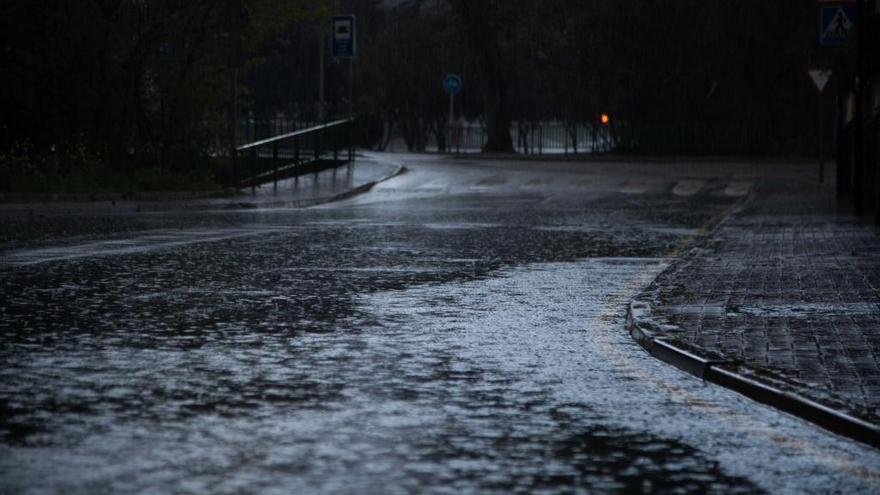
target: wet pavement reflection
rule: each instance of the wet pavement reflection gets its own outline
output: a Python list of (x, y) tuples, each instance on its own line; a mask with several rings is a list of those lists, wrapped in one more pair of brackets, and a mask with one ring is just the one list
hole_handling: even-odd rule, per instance
[[(7, 238), (0, 276), (0, 493), (114, 493), (165, 492), (254, 493), (572, 492), (752, 493), (780, 487), (783, 479), (812, 468), (818, 478), (806, 486), (821, 490), (842, 481), (835, 473), (791, 462), (772, 475), (753, 476), (770, 451), (745, 461), (721, 462), (742, 447), (723, 440), (702, 449), (722, 427), (683, 410), (681, 403), (651, 391), (607, 355), (612, 347), (627, 360), (643, 359), (675, 380), (686, 380), (645, 357), (622, 330), (623, 300), (662, 269), (661, 256), (733, 202), (708, 194), (685, 198), (659, 193), (632, 199), (613, 194), (442, 194), (412, 198), (387, 192), (324, 208), (172, 213), (115, 217), (61, 216), (7, 220), (18, 232)], [(689, 421), (705, 423), (687, 433)], [(724, 404), (740, 402), (711, 396)]]

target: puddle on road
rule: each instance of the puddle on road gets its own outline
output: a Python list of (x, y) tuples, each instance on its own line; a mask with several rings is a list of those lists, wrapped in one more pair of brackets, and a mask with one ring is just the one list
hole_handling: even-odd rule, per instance
[(620, 491), (672, 488), (680, 492), (752, 492), (756, 488), (744, 480), (724, 474), (717, 464), (680, 442), (604, 423), (590, 401), (561, 401), (551, 392), (559, 384), (602, 362), (583, 353), (584, 328), (556, 311), (531, 312), (538, 296), (558, 306), (580, 300), (585, 312), (595, 314), (608, 285), (603, 276), (623, 284), (624, 275), (657, 262), (622, 258), (575, 268), (578, 285), (555, 286), (555, 268), (505, 271), (502, 277), (376, 293), (360, 300), (360, 311), (372, 321), (339, 322), (336, 332), (289, 334), (215, 326), (212, 339), (195, 334), (190, 348), (185, 335), (176, 335), (176, 348), (154, 348), (100, 337), (91, 345), (57, 348), (8, 363), (5, 370), (30, 379), (15, 380), (22, 389), (3, 389), (8, 404), (4, 410), (5, 445), (0, 446), (0, 491), (49, 488), (69, 493), (191, 490), (227, 494), (235, 491), (353, 493), (564, 491), (575, 488)]
[[(474, 225), (480, 220), (495, 223), (492, 210), (450, 214), (430, 206), (430, 221), (386, 210), (355, 228), (330, 218), (317, 227), (130, 253), (3, 268), (0, 289), (7, 299), (0, 309), (0, 492), (53, 492), (355, 493), (612, 492), (667, 491), (684, 493), (868, 491), (880, 463), (876, 453), (808, 430), (794, 420), (702, 384), (650, 358), (623, 332), (624, 301), (662, 268), (651, 256), (679, 240), (677, 231), (664, 235), (620, 227), (600, 232), (545, 231), (521, 227), (547, 223), (547, 211), (511, 208), (498, 215), (507, 228), (437, 229), (423, 225)], [(589, 211), (555, 211), (559, 225), (586, 224)], [(656, 211), (639, 202), (627, 211), (654, 215)], [(859, 478), (848, 471), (854, 461), (869, 473)], [(611, 215), (627, 220), (616, 201)], [(603, 255), (620, 257), (568, 262)], [(804, 455), (803, 443), (819, 446)]]
[[(176, 335), (176, 348), (139, 347), (101, 337), (91, 346), (57, 347), (7, 365), (21, 391), (5, 386), (4, 428), (8, 433), (0, 451), (0, 491), (26, 492), (25, 487), (69, 493), (163, 491), (294, 493), (494, 493), (588, 490), (603, 492), (746, 493), (790, 487), (823, 490), (831, 486), (860, 486), (799, 456), (784, 462), (769, 459), (791, 452), (768, 451), (764, 444), (682, 407), (681, 403), (636, 379), (627, 368), (605, 355), (609, 345), (693, 388), (701, 386), (647, 357), (623, 332), (619, 299), (662, 268), (655, 259), (617, 259), (534, 265), (464, 282), (437, 283), (364, 295), (356, 302), (358, 321), (337, 321), (335, 332), (310, 333), (216, 326), (210, 339), (193, 335), (198, 345), (187, 349), (185, 335)], [(762, 474), (762, 464), (777, 462), (775, 473)], [(763, 487), (747, 480), (757, 473)]]
[(211, 243), (287, 231), (289, 228), (270, 226), (253, 226), (248, 228), (204, 230), (206, 229), (166, 230), (158, 232), (145, 232), (135, 238), (92, 242), (67, 246), (14, 251), (9, 253), (4, 253), (4, 262), (14, 266), (22, 266), (95, 257), (128, 255), (147, 252), (152, 250), (176, 248), (197, 243)]
[[(660, 270), (655, 259), (598, 259), (576, 264), (547, 264), (503, 272), (503, 276), (451, 286), (423, 287), (372, 298), (372, 310), (401, 326), (408, 322), (433, 337), (413, 348), (429, 348), (435, 342), (454, 342), (457, 358), (470, 365), (507, 376), (513, 381), (504, 385), (509, 396), (522, 396), (530, 391), (541, 391), (535, 405), (520, 413), (529, 417), (527, 424), (554, 426), (537, 434), (546, 444), (563, 443), (557, 432), (585, 430), (617, 431), (621, 438), (639, 438), (636, 449), (629, 443), (608, 449), (623, 462), (646, 463), (645, 471), (636, 467), (615, 473), (636, 473), (650, 484), (664, 478), (678, 478), (676, 486), (699, 491), (745, 487), (758, 490), (741, 479), (750, 478), (772, 492), (784, 491), (822, 493), (843, 486), (852, 486), (854, 491), (871, 490), (879, 486), (880, 458), (873, 450), (841, 441), (718, 387), (705, 387), (699, 381), (647, 356), (625, 333), (622, 319), (623, 303)], [(702, 451), (689, 457), (694, 471), (678, 472), (674, 454), (651, 466), (651, 450), (689, 449), (686, 445), (698, 445)], [(601, 441), (588, 437), (579, 456), (590, 464), (603, 465)], [(540, 464), (559, 467), (558, 458), (534, 450), (524, 441), (522, 445), (511, 444), (511, 450), (526, 449), (523, 458), (540, 459)], [(575, 404), (582, 408), (564, 422), (554, 422), (550, 409)], [(587, 476), (577, 483), (603, 490), (608, 487)], [(495, 425), (483, 424), (487, 430), (509, 430), (497, 414)], [(568, 474), (584, 466), (563, 463)], [(625, 482), (609, 473), (615, 484)], [(707, 459), (724, 459), (720, 466)]]

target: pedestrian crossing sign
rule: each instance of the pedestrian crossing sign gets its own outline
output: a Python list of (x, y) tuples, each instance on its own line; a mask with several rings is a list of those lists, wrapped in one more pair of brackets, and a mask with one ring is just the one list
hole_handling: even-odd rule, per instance
[(848, 36), (856, 21), (857, 7), (855, 2), (834, 1), (834, 2), (827, 1), (820, 3), (820, 44), (826, 46), (831, 46), (844, 44)]

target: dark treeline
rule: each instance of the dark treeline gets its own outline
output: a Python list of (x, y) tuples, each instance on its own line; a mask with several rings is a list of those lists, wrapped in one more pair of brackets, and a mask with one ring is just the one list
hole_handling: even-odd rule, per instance
[[(807, 151), (815, 140), (816, 92), (805, 72), (816, 59), (817, 11), (814, 0), (618, 1), (527, 0), (512, 2), (463, 0), (427, 1), (406, 2), (367, 17), (376, 24), (365, 25), (366, 47), (358, 64), (362, 114), (379, 108), (379, 114), (369, 114), (376, 136), (380, 123), (395, 125), (411, 149), (424, 149), (424, 136), (444, 126), (449, 111), (439, 85), (444, 73), (462, 74), (466, 86), (462, 101), (465, 118), (479, 120), (488, 128), (487, 150), (510, 151), (510, 126), (516, 122), (521, 133), (538, 122), (552, 120), (595, 125), (603, 111), (611, 115), (618, 151), (645, 153), (678, 152), (748, 154), (787, 154)], [(441, 135), (434, 137), (443, 148)]]
[[(424, 150), (429, 142), (446, 147), (449, 102), (440, 85), (445, 74), (461, 74), (465, 89), (456, 99), (456, 114), (487, 128), (487, 151), (511, 151), (511, 125), (526, 134), (540, 122), (596, 125), (601, 112), (611, 114), (616, 151), (634, 153), (792, 154), (810, 152), (815, 141), (816, 94), (805, 71), (813, 64), (841, 57), (833, 52), (820, 61), (816, 45), (816, 6), (814, 0), (630, 0), (525, 0), (507, 2), (487, 0), (192, 0), (187, 2), (134, 0), (14, 1), (2, 5), (0, 104), (0, 189), (52, 187), (52, 181), (72, 182), (115, 177), (147, 187), (172, 187), (210, 178), (229, 147), (233, 86), (241, 122), (279, 120), (303, 124), (348, 113), (348, 62), (331, 60), (329, 16), (345, 12), (357, 15), (358, 56), (354, 63), (354, 107), (362, 146), (384, 148), (392, 136), (400, 136), (411, 150)], [(324, 54), (324, 107), (320, 109), (320, 53)]]
[[(213, 180), (212, 157), (222, 151), (222, 138), (226, 136), (233, 74), (242, 81), (262, 65), (275, 46), (296, 43), (295, 33), (291, 26), (331, 15), (337, 7), (330, 2), (299, 0), (11, 0), (0, 6), (2, 69), (0, 73), (0, 108), (2, 115), (0, 142), (0, 188), (7, 190), (90, 190), (106, 188), (174, 188), (207, 185)], [(253, 89), (243, 84), (238, 94), (244, 109), (253, 102)]]

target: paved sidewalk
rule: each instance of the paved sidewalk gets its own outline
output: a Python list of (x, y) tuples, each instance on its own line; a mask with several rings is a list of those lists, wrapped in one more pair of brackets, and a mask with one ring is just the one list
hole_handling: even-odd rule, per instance
[(746, 206), (722, 223), (714, 234), (681, 257), (648, 288), (642, 298), (651, 302), (654, 317), (666, 336), (706, 357), (741, 363), (748, 372), (774, 385), (877, 423), (880, 416), (880, 237), (874, 227), (849, 215), (836, 213), (832, 188), (774, 184), (760, 187)]

